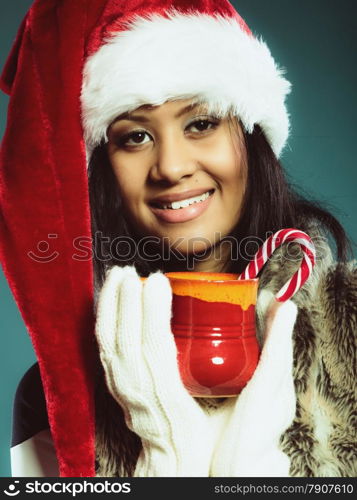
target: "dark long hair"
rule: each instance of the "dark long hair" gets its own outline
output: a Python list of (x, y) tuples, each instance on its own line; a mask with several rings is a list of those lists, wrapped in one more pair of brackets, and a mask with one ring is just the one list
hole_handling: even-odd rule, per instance
[[(244, 133), (244, 138), (247, 155), (248, 170), (247, 175), (247, 184), (239, 223), (231, 235), (238, 242), (243, 240), (248, 242), (240, 249), (240, 258), (232, 263), (230, 271), (241, 272), (252, 255), (257, 240), (264, 241), (267, 235), (287, 227), (293, 227), (307, 232), (312, 222), (318, 225), (320, 231), (330, 237), (335, 244), (337, 261), (346, 261), (351, 250), (351, 245), (342, 226), (334, 216), (317, 202), (309, 200), (300, 194), (291, 186), (281, 165), (271, 148), (260, 127), (256, 125), (252, 134)], [(102, 284), (105, 274), (105, 269), (114, 265), (134, 265), (140, 275), (147, 275), (153, 271), (165, 268), (162, 262), (148, 262), (132, 251), (127, 259), (122, 259), (128, 249), (128, 239), (131, 235), (122, 213), (121, 202), (115, 177), (108, 159), (106, 147), (102, 144), (94, 151), (89, 167), (89, 188), (92, 222), (92, 233), (98, 237), (94, 239), (94, 267), (98, 285)], [(115, 247), (111, 244), (116, 241)]]

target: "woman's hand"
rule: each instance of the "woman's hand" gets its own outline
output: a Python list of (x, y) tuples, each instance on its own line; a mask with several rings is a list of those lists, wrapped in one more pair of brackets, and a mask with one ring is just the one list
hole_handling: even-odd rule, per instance
[(136, 467), (134, 476), (208, 476), (213, 446), (213, 439), (209, 430), (208, 417), (183, 386), (178, 369), (176, 345), (170, 328), (172, 292), (167, 278), (161, 273), (152, 274), (143, 284), (133, 268), (125, 268), (113, 267), (109, 273), (100, 295), (97, 315), (96, 334), (100, 350), (100, 356), (105, 372), (108, 387), (112, 395), (123, 408), (127, 426), (141, 438), (143, 448)]
[(283, 432), (289, 427), (295, 415), (296, 400), (292, 372), (293, 361), (292, 334), (297, 312), (297, 308), (293, 302), (278, 303), (274, 300), (270, 305), (265, 323), (264, 344), (258, 366), (253, 376), (236, 400), (227, 425), (215, 448), (211, 468), (210, 475), (217, 477), (268, 477), (289, 476), (290, 460), (279, 448), (279, 439)]

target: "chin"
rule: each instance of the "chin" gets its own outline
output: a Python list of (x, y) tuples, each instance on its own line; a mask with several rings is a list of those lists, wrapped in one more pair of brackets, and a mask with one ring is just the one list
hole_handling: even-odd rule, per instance
[(167, 249), (171, 248), (173, 252), (179, 253), (183, 255), (190, 255), (194, 256), (209, 252), (210, 252), (215, 243), (214, 239), (212, 235), (202, 236), (192, 235), (188, 236), (184, 236), (179, 233), (174, 236), (162, 235), (163, 246)]

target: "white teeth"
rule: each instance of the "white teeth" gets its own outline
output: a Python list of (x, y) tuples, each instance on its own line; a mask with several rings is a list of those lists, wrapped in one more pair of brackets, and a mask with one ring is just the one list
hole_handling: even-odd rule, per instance
[(164, 209), (171, 209), (175, 210), (177, 209), (184, 208), (194, 203), (196, 203), (201, 202), (205, 200), (210, 196), (210, 192), (208, 190), (207, 192), (195, 197), (170, 203), (171, 204), (165, 204), (161, 207)]

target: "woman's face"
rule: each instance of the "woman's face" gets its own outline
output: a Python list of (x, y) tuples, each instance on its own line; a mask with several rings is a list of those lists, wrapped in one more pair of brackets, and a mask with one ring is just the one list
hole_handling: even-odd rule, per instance
[(164, 103), (161, 107), (144, 106), (117, 119), (108, 129), (108, 156), (119, 186), (126, 218), (137, 235), (154, 237), (182, 254), (197, 254), (211, 247), (232, 231), (239, 219), (246, 182), (246, 159), (241, 130), (238, 124), (233, 130), (229, 118), (219, 119), (206, 113), (202, 105), (193, 105), (189, 99)]

